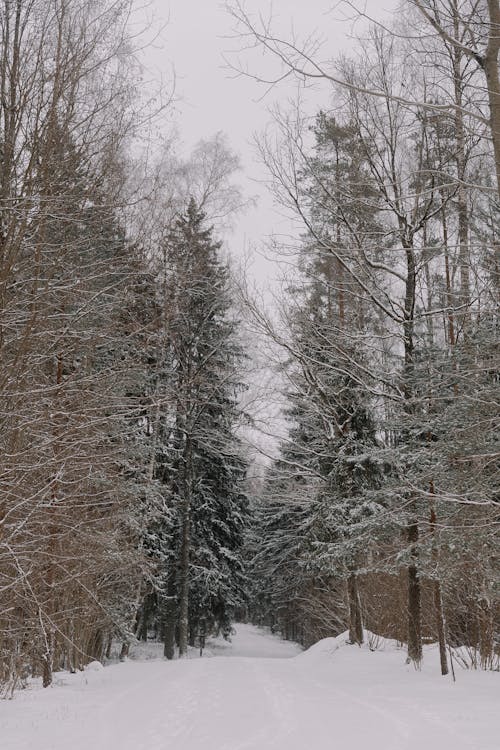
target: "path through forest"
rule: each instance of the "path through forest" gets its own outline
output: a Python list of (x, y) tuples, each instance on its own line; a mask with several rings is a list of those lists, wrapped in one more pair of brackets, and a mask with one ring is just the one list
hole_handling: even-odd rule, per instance
[(0, 750), (212, 750), (412, 750), (493, 750), (497, 745), (499, 727), (497, 715), (499, 675), (459, 670), (456, 683), (438, 675), (436, 653), (425, 654), (428, 665), (420, 674), (404, 664), (404, 653), (391, 646), (377, 652), (343, 644), (343, 638), (329, 639), (300, 654), (298, 648), (250, 625), (238, 625), (232, 644), (211, 641), (202, 660), (193, 651), (189, 660), (169, 662), (148, 658), (154, 654), (137, 651), (137, 658), (101, 669), (97, 664), (80, 674), (60, 676), (54, 686), (46, 691), (35, 687), (18, 693), (13, 701), (0, 702)]

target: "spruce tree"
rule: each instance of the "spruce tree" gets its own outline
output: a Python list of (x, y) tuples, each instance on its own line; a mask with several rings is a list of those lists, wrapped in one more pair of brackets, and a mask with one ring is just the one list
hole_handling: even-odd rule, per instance
[(169, 309), (166, 356), (169, 360), (171, 408), (166, 410), (162, 422), (162, 457), (157, 463), (157, 473), (162, 472), (169, 503), (169, 544), (164, 554), (165, 655), (173, 656), (173, 640), (177, 632), (180, 656), (186, 655), (188, 641), (194, 642), (198, 628), (213, 627), (229, 634), (232, 609), (242, 603), (245, 579), (241, 552), (247, 507), (243, 486), (246, 470), (235, 431), (239, 417), (238, 393), (242, 387), (237, 369), (243, 355), (237, 336), (237, 325), (232, 315), (228, 267), (219, 257), (221, 245), (213, 239), (212, 229), (205, 226), (205, 216), (191, 199), (185, 214), (178, 218), (168, 236), (166, 246), (166, 260), (169, 278), (165, 286)]

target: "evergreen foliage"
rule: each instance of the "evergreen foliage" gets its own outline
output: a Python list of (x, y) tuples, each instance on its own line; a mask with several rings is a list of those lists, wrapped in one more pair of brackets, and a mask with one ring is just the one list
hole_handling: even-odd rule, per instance
[[(247, 514), (247, 500), (244, 489), (246, 467), (235, 431), (241, 417), (237, 401), (242, 387), (238, 370), (244, 355), (237, 337), (237, 325), (232, 314), (228, 267), (219, 259), (220, 245), (212, 239), (212, 229), (205, 227), (205, 216), (191, 199), (185, 214), (178, 218), (166, 238), (165, 261), (166, 280), (164, 292), (168, 307), (168, 318), (165, 322), (165, 402), (156, 427), (158, 434), (155, 463), (155, 477), (162, 484), (166, 510), (155, 522), (148, 537), (158, 563), (157, 617), (165, 619), (166, 654), (172, 656), (174, 636), (182, 640), (181, 617), (187, 617), (184, 635), (193, 644), (201, 628), (220, 630), (226, 635), (230, 635), (232, 612), (244, 603), (245, 579), (242, 551)], [(180, 642), (181, 653), (188, 644)]]

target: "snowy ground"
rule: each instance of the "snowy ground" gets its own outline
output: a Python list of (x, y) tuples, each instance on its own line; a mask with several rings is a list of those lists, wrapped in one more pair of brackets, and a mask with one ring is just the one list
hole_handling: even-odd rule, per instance
[(138, 650), (135, 659), (101, 669), (96, 665), (77, 675), (60, 675), (53, 687), (43, 691), (36, 685), (15, 695), (15, 700), (0, 702), (0, 750), (191, 750), (497, 750), (500, 746), (500, 674), (458, 670), (456, 683), (438, 674), (436, 652), (426, 652), (426, 668), (419, 673), (404, 664), (404, 654), (390, 645), (376, 652), (344, 645), (344, 639), (326, 639), (302, 654), (298, 648), (251, 626), (239, 624), (232, 645), (211, 641), (204, 657), (172, 662), (148, 658), (159, 649)]

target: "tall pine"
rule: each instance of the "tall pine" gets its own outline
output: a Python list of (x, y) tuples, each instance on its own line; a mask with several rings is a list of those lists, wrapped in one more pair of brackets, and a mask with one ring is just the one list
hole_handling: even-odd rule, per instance
[(180, 656), (186, 655), (188, 642), (194, 643), (197, 633), (214, 629), (229, 633), (232, 610), (243, 602), (245, 581), (241, 551), (248, 504), (243, 489), (246, 469), (236, 432), (239, 418), (238, 395), (242, 387), (238, 373), (243, 354), (237, 335), (237, 324), (231, 312), (230, 280), (228, 267), (219, 257), (221, 244), (213, 239), (212, 229), (206, 227), (204, 214), (191, 199), (185, 214), (177, 219), (167, 238), (165, 253), (168, 278), (164, 289), (169, 308), (166, 355), (169, 361), (169, 382), (170, 404), (164, 411), (159, 429), (162, 435), (157, 472), (161, 472), (169, 507), (166, 523), (168, 530), (163, 539), (163, 600), (165, 655), (172, 659), (176, 638)]

